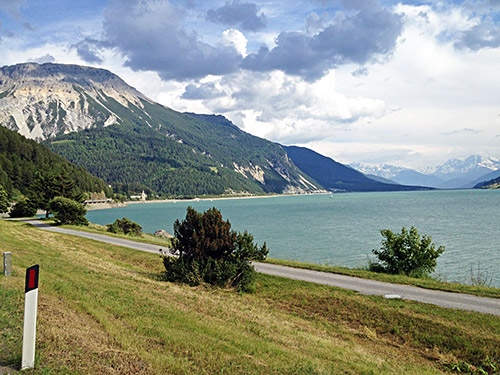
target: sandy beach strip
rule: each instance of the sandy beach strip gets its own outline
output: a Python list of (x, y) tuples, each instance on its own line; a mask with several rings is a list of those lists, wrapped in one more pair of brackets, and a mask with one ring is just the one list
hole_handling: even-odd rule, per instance
[(190, 202), (202, 202), (224, 200), (250, 199), (265, 198), (271, 198), (291, 196), (317, 195), (326, 194), (331, 194), (328, 192), (317, 192), (319, 193), (305, 194), (272, 194), (268, 195), (228, 196), (196, 198), (188, 199), (163, 199), (151, 200), (141, 201), (143, 200), (126, 201), (122, 203), (108, 203), (88, 204), (85, 206), (88, 211), (94, 210), (98, 210), (114, 208), (119, 207), (125, 207), (131, 204), (142, 204), (165, 203)]

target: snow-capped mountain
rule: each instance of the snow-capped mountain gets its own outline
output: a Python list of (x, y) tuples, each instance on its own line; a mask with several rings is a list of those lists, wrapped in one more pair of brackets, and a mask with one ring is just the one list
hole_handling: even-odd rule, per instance
[(371, 175), (384, 178), (399, 184), (417, 186), (437, 187), (438, 185), (443, 183), (444, 181), (437, 177), (431, 175), (427, 175), (411, 169), (389, 165), (387, 164), (373, 166), (357, 163), (353, 163), (349, 166), (367, 175)]
[(489, 157), (485, 157), (478, 155), (472, 155), (463, 160), (457, 159), (450, 159), (443, 164), (435, 167), (426, 169), (425, 173), (410, 169), (388, 165), (387, 164), (371, 166), (358, 163), (354, 163), (349, 166), (366, 174), (370, 174), (392, 180), (398, 183), (422, 186), (427, 186), (441, 188), (470, 188), (474, 186), (479, 182), (500, 176), (500, 158)]
[(455, 178), (459, 178), (474, 179), (491, 172), (500, 169), (500, 158), (483, 157), (479, 155), (472, 155), (464, 160), (454, 159), (449, 160), (441, 166), (438, 166), (432, 174), (441, 178), (448, 180)]

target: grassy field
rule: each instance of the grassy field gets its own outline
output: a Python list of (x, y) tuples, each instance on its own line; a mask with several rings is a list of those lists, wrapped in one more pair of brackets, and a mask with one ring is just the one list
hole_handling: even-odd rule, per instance
[(419, 303), (365, 296), (335, 288), (258, 274), (257, 293), (243, 295), (203, 286), (194, 288), (161, 281), (162, 264), (159, 256), (36, 229), (21, 222), (0, 221), (0, 252), (11, 251), (13, 255), (13, 277), (0, 276), (0, 366), (18, 366), (20, 362), (25, 268), (40, 263), (40, 272), (36, 367), (25, 374), (372, 374), (500, 373), (500, 319), (494, 316), (445, 309)]

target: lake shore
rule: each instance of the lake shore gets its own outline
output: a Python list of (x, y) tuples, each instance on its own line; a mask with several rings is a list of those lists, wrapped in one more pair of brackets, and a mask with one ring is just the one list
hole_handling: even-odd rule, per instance
[(120, 207), (125, 207), (129, 205), (138, 204), (168, 203), (187, 202), (205, 202), (209, 201), (232, 200), (247, 199), (268, 198), (272, 198), (290, 196), (320, 195), (325, 194), (332, 194), (329, 192), (317, 192), (319, 193), (299, 194), (273, 194), (269, 195), (225, 196), (205, 198), (179, 199), (168, 199), (146, 200), (145, 201), (141, 200), (126, 201), (122, 203), (103, 203), (91, 204), (85, 205), (88, 211), (108, 209)]

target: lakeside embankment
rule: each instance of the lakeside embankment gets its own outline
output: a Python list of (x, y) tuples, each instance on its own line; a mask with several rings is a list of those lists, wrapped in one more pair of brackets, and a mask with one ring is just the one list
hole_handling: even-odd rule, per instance
[(167, 199), (141, 200), (137, 200), (112, 203), (107, 203), (87, 204), (86, 207), (88, 211), (125, 207), (129, 205), (138, 204), (170, 203), (185, 202), (205, 202), (212, 201), (235, 200), (248, 199), (269, 198), (312, 195), (320, 195), (331, 194), (331, 192), (316, 192), (318, 193), (296, 194), (280, 194), (258, 195), (223, 196), (201, 198), (179, 199)]
[(324, 375), (338, 372), (348, 374), (444, 374), (449, 373), (492, 374), (499, 365), (500, 328), (497, 316), (441, 308), (426, 304), (361, 295), (341, 289), (259, 274), (256, 293), (242, 295), (223, 289), (189, 286), (161, 281), (160, 274), (164, 269), (158, 255), (130, 250), (92, 240), (42, 231), (19, 222), (0, 221), (0, 251), (11, 251), (15, 256), (12, 278), (0, 275), (0, 298), (5, 319), (0, 319), (0, 331), (4, 336), (0, 359), (2, 365), (18, 367), (22, 336), (22, 316), (25, 268), (35, 263), (41, 264), (36, 367), (30, 374), (98, 373), (103, 374), (162, 374), (169, 373), (202, 374), (230, 373), (236, 375), (283, 374), (287, 375), (306, 374)]

